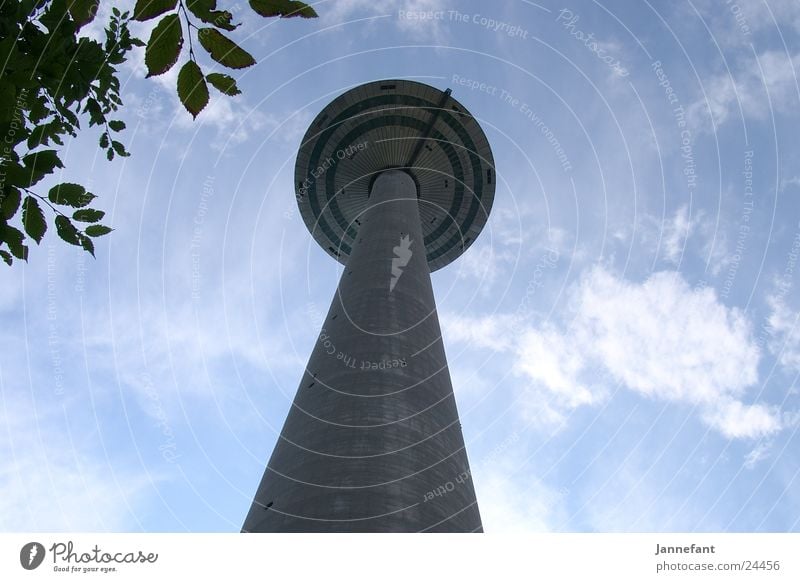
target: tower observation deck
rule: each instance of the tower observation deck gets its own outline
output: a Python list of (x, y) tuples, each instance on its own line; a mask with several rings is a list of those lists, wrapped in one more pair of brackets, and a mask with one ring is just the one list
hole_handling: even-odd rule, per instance
[(451, 263), (473, 243), (488, 219), (495, 192), (494, 165), (489, 143), (475, 118), (446, 91), (408, 80), (383, 80), (360, 85), (335, 98), (312, 122), (299, 149), (295, 172), (296, 198), (305, 224), (317, 243), (345, 268), (288, 415), (241, 530), (247, 532), (464, 532), (483, 531), (445, 354), (429, 273)]

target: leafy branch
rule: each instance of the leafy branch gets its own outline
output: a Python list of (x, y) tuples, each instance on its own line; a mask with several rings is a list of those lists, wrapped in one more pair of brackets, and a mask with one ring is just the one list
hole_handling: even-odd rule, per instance
[[(195, 37), (209, 59), (225, 69), (238, 70), (255, 65), (255, 58), (226, 35), (239, 27), (230, 11), (217, 8), (217, 0), (137, 0), (132, 13), (112, 8), (103, 43), (80, 35), (81, 28), (93, 21), (103, 0), (22, 0), (0, 3), (0, 113), (0, 258), (9, 265), (28, 258), (28, 238), (39, 244), (49, 227), (45, 210), (52, 215), (57, 235), (66, 242), (80, 247), (94, 255), (93, 239), (113, 231), (110, 227), (100, 224), (105, 212), (89, 207), (96, 197), (80, 185), (67, 182), (56, 185), (43, 197), (31, 188), (63, 165), (56, 148), (64, 145), (64, 136), (76, 137), (81, 128), (81, 120), (88, 117), (88, 127), (97, 126), (101, 131), (98, 143), (108, 159), (129, 154), (118, 136), (126, 128), (123, 121), (111, 118), (122, 106), (118, 69), (135, 47), (143, 47), (147, 78), (164, 74), (179, 61), (185, 38), (189, 41), (188, 57), (178, 73), (177, 94), (184, 107), (196, 118), (209, 102), (208, 84), (227, 97), (241, 94), (234, 77), (222, 72), (205, 73), (194, 47)], [(315, 18), (317, 13), (304, 2), (291, 0), (248, 0), (252, 10), (262, 17)], [(146, 44), (131, 35), (128, 26), (131, 19), (141, 22), (157, 19)]]

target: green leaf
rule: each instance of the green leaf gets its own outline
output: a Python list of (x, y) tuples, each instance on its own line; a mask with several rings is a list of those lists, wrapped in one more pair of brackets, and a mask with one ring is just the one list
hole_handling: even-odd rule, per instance
[(31, 150), (42, 145), (47, 145), (49, 141), (47, 133), (48, 129), (48, 125), (37, 125), (32, 130), (27, 142), (28, 149)]
[(87, 236), (94, 237), (98, 237), (109, 233), (114, 230), (104, 225), (91, 225), (86, 228), (85, 232)]
[(17, 189), (12, 187), (8, 187), (0, 205), (0, 209), (2, 212), (3, 219), (8, 220), (12, 218), (16, 213), (19, 207), (21, 200), (21, 192)]
[(44, 174), (39, 175), (37, 180), (32, 180), (32, 172), (16, 162), (11, 161), (7, 161), (4, 165), (3, 169), (5, 172), (8, 184), (24, 187), (30, 187), (36, 182), (44, 176)]
[(27, 170), (29, 168), (34, 175), (40, 174), (42, 175), (52, 173), (56, 167), (63, 168), (63, 164), (57, 155), (56, 150), (41, 150), (27, 155), (22, 158), (23, 163)]
[(79, 28), (92, 21), (95, 17), (98, 10), (99, 0), (67, 0), (67, 5), (68, 11), (73, 20)]
[(24, 167), (14, 162), (7, 162), (4, 168), (8, 183), (26, 188), (28, 188), (39, 182), (45, 175), (53, 172), (56, 167), (63, 167), (62, 163), (58, 157), (55, 150), (42, 150), (23, 156), (22, 160)]
[(10, 266), (12, 265), (13, 261), (11, 254), (4, 250), (0, 250), (0, 255), (6, 264)]
[(217, 6), (216, 0), (186, 0), (186, 7), (196, 16), (201, 19), (210, 12), (215, 10)]
[(111, 145), (113, 149), (116, 154), (121, 156), (126, 157), (130, 155), (125, 149), (124, 145), (121, 142), (112, 140)]
[(216, 0), (186, 0), (186, 6), (197, 18), (206, 23), (212, 24), (217, 27), (228, 31), (232, 31), (236, 29), (238, 25), (234, 25), (232, 22), (233, 15), (228, 11), (224, 11), (216, 10)]
[(210, 73), (205, 78), (218, 90), (224, 94), (230, 96), (234, 96), (241, 93), (236, 84), (236, 81), (231, 77), (225, 74), (219, 73)]
[(104, 131), (101, 135), (99, 142), (100, 147), (104, 149), (109, 147), (109, 143), (110, 145), (108, 134)]
[(142, 22), (151, 19), (175, 8), (177, 4), (177, 0), (137, 0), (133, 13), (133, 19)]
[(209, 12), (207, 16), (200, 19), (206, 22), (212, 24), (217, 27), (229, 31), (233, 31), (240, 25), (232, 23), (233, 16), (231, 12), (227, 11), (220, 11), (214, 10)]
[(73, 219), (77, 221), (90, 223), (97, 222), (103, 218), (106, 212), (100, 210), (92, 209), (81, 209), (73, 212)]
[(198, 30), (198, 38), (201, 44), (209, 53), (213, 59), (226, 67), (236, 69), (245, 68), (251, 66), (256, 62), (252, 56), (218, 31), (212, 28), (202, 28)]
[(84, 187), (80, 185), (71, 183), (62, 183), (50, 189), (48, 195), (48, 199), (55, 204), (72, 206), (78, 208), (87, 206), (96, 196), (86, 191)]
[(60, 113), (63, 114), (71, 126), (79, 127), (79, 120), (77, 116), (73, 112), (66, 108), (60, 109)]
[(83, 249), (88, 252), (94, 257), (95, 256), (94, 251), (94, 245), (92, 240), (87, 236), (82, 234), (78, 234), (80, 242)]
[(110, 129), (116, 132), (118, 132), (124, 130), (126, 126), (124, 122), (120, 120), (113, 120), (108, 122)]
[(93, 98), (89, 98), (86, 102), (83, 111), (84, 113), (88, 112), (90, 119), (90, 127), (94, 125), (101, 125), (104, 121), (104, 116), (99, 102)]
[(183, 36), (180, 22), (177, 14), (170, 14), (161, 19), (152, 32), (145, 50), (145, 61), (148, 71), (147, 77), (160, 75), (167, 71), (176, 63), (183, 44)]
[(27, 196), (24, 201), (22, 219), (24, 228), (26, 233), (39, 244), (47, 229), (47, 226), (44, 215), (36, 199), (31, 196)]
[[(16, 109), (17, 95), (17, 88), (10, 81), (7, 77), (8, 76), (4, 68), (3, 73), (3, 78), (0, 79), (0, 123), (9, 123), (17, 113)], [(0, 52), (0, 58), (7, 56)]]
[(3, 240), (5, 241), (12, 255), (19, 259), (27, 261), (28, 251), (28, 247), (23, 244), (24, 236), (22, 232), (15, 228), (8, 225), (4, 225), (1, 232)]
[(207, 86), (200, 67), (193, 61), (190, 60), (185, 63), (178, 76), (177, 83), (177, 89), (179, 98), (186, 109), (196, 118), (199, 113), (207, 104), (209, 100), (209, 94)]
[(254, 11), (260, 15), (266, 17), (270, 17), (279, 16), (283, 18), (295, 17), (310, 18), (314, 18), (318, 16), (314, 9), (303, 2), (292, 0), (249, 0), (249, 4)]
[(107, 157), (108, 160), (111, 161), (114, 159), (114, 153), (113, 149), (109, 148), (106, 153)]
[(62, 215), (57, 215), (55, 221), (57, 232), (60, 238), (70, 244), (78, 246), (80, 245), (79, 231), (75, 227), (68, 218)]

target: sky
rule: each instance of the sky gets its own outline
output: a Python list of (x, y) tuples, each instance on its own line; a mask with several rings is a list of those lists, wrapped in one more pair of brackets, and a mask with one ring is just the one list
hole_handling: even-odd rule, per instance
[[(313, 242), (294, 204), (293, 174), (296, 152), (309, 123), (331, 99), (358, 84), (385, 78), (411, 79), (448, 89), (479, 120), (493, 149), (498, 184), (493, 209), (481, 236), (460, 259), (432, 275), (442, 330), (484, 527), (487, 532), (723, 532), (800, 531), (800, 293), (800, 142), (796, 139), (800, 114), (800, 4), (792, 0), (548, 1), (330, 0), (314, 3), (319, 20), (268, 20), (253, 15), (246, 3), (221, 2), (242, 24), (233, 35), (259, 62), (235, 75), (243, 94), (231, 99), (217, 94), (195, 122), (174, 95), (177, 70), (146, 80), (141, 50), (121, 70), (127, 157), (107, 162), (93, 127), (65, 145), (65, 168), (51, 180), (80, 182), (94, 193), (114, 232), (96, 243), (96, 260), (48, 233), (25, 264), (2, 270), (0, 294), (0, 527), (4, 531), (239, 531), (286, 415), (343, 268)], [(134, 27), (146, 40), (150, 25)]]

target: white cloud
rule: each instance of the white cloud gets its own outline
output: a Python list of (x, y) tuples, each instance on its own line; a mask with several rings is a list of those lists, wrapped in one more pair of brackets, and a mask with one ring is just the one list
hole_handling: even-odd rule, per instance
[(782, 366), (795, 370), (800, 370), (800, 322), (797, 312), (790, 309), (785, 300), (785, 293), (777, 292), (768, 296), (766, 300), (770, 310), (767, 322), (770, 335), (769, 349), (775, 355)]
[(216, 132), (216, 139), (217, 147), (225, 146), (229, 147), (245, 142), (254, 132), (262, 132), (267, 125), (268, 119), (265, 115), (249, 106), (246, 102), (242, 100), (242, 96), (230, 97), (219, 95), (212, 95), (208, 104), (194, 121), (190, 115), (177, 100), (177, 95), (174, 100), (176, 124), (181, 129), (198, 129), (205, 126), (213, 127)]
[(717, 301), (714, 291), (708, 288), (693, 291), (677, 272), (664, 272), (654, 274), (641, 284), (629, 283), (600, 268), (595, 268), (581, 282), (577, 296), (579, 314), (577, 337), (615, 378), (623, 382), (630, 388), (645, 395), (694, 403), (711, 403), (723, 395), (739, 395), (757, 380), (758, 350), (752, 339), (748, 322), (737, 309), (729, 309)]
[[(149, 414), (166, 414), (170, 418), (180, 415), (181, 399), (190, 396), (216, 398), (238, 388), (240, 380), (239, 376), (223, 377), (220, 372), (231, 357), (240, 365), (275, 375), (295, 368), (305, 362), (305, 354), (293, 353), (279, 335), (265, 333), (265, 329), (274, 329), (284, 325), (273, 313), (233, 307), (250, 303), (245, 293), (232, 292), (233, 297), (227, 297), (228, 307), (209, 314), (206, 305), (211, 304), (222, 305), (224, 300), (210, 287), (208, 303), (173, 303), (167, 311), (154, 302), (154, 298), (143, 296), (138, 311), (119, 306), (110, 310), (98, 308), (86, 317), (85, 327), (94, 331), (84, 337), (84, 348), (98, 371), (115, 375), (124, 385), (134, 391), (143, 410)], [(158, 394), (158, 404), (167, 410), (153, 409), (153, 395)], [(233, 272), (230, 280), (239, 280)]]
[(800, 176), (793, 176), (789, 178), (782, 178), (779, 190), (782, 192), (786, 190), (787, 188), (791, 187), (795, 188), (800, 187)]
[(531, 381), (524, 408), (526, 416), (537, 415), (544, 424), (560, 424), (568, 413), (578, 407), (597, 404), (605, 399), (602, 375), (643, 396), (697, 407), (704, 422), (728, 438), (754, 438), (774, 433), (784, 426), (775, 409), (761, 404), (744, 404), (742, 400), (749, 388), (757, 383), (760, 354), (751, 332), (750, 323), (738, 309), (723, 306), (710, 288), (692, 289), (677, 272), (658, 272), (639, 284), (626, 281), (600, 267), (594, 267), (572, 288), (570, 306), (573, 318), (569, 325), (547, 324), (539, 330), (524, 325), (507, 315), (473, 319), (447, 316), (442, 319), (447, 341), (465, 341), (476, 347), (504, 352), (513, 357), (513, 372)]
[(516, 347), (516, 361), (513, 369), (518, 375), (532, 379), (536, 385), (541, 386), (548, 392), (550, 397), (557, 400), (558, 408), (571, 409), (598, 401), (598, 395), (581, 381), (580, 375), (586, 364), (581, 352), (567, 334), (563, 334), (552, 326), (547, 325), (540, 331), (532, 329), (522, 334)]
[(666, 259), (674, 264), (678, 264), (683, 256), (686, 241), (692, 233), (698, 217), (691, 221), (688, 215), (688, 205), (685, 204), (678, 208), (671, 220), (664, 225), (663, 234), (664, 254)]
[(209, 103), (196, 119), (192, 118), (179, 102), (176, 95), (172, 95), (173, 107), (177, 127), (186, 130), (208, 127), (216, 131), (212, 146), (216, 150), (228, 149), (245, 142), (256, 136), (294, 148), (298, 147), (311, 120), (311, 112), (305, 109), (285, 115), (278, 115), (271, 113), (265, 113), (250, 105), (243, 95), (232, 97), (212, 93)]
[[(729, 262), (725, 230), (703, 211), (694, 208), (690, 211), (689, 204), (685, 203), (676, 208), (673, 214), (662, 217), (646, 213), (641, 214), (637, 224), (637, 243), (644, 249), (654, 254), (658, 253), (658, 257), (666, 263), (677, 266), (681, 264), (690, 256), (699, 258), (708, 263), (711, 273), (716, 276)], [(626, 244), (631, 235), (631, 226), (622, 224), (612, 234), (615, 240)]]
[[(22, 269), (5, 269), (10, 272), (4, 273), (4, 281), (2, 286), (0, 286), (0, 313), (10, 313), (16, 311), (19, 307), (20, 300), (22, 296), (22, 288), (23, 274)], [(7, 268), (4, 263), (2, 268)]]
[(457, 278), (461, 280), (474, 280), (477, 284), (477, 291), (486, 297), (502, 274), (506, 274), (508, 267), (514, 263), (515, 255), (511, 251), (495, 248), (489, 244), (479, 244), (470, 249), (461, 256), (458, 262)]
[(760, 404), (746, 405), (738, 401), (730, 400), (715, 405), (704, 413), (704, 420), (711, 426), (730, 438), (756, 438), (774, 433), (781, 429), (781, 420), (775, 409)]
[(480, 502), (480, 511), (485, 533), (497, 532), (510, 533), (547, 532), (553, 530), (557, 525), (558, 504), (562, 501), (559, 493), (536, 479), (523, 487), (524, 479), (510, 479), (503, 471), (493, 470), (484, 475), (476, 476), (476, 488)]
[(445, 338), (445, 343), (466, 343), (475, 348), (485, 348), (494, 351), (503, 351), (510, 350), (513, 345), (513, 338), (506, 333), (511, 327), (514, 322), (512, 317), (504, 314), (500, 314), (477, 318), (464, 317), (445, 312), (440, 315), (440, 322)]
[(439, 0), (338, 0), (326, 4), (324, 10), (320, 9), (320, 18), (326, 23), (338, 23), (349, 18), (364, 17), (368, 15), (386, 15), (394, 21), (398, 30), (407, 38), (415, 40), (434, 40), (438, 42), (444, 42), (448, 36), (445, 29), (446, 19), (400, 17), (400, 10), (406, 14), (425, 15), (435, 11), (447, 10), (452, 7)]
[(721, 271), (729, 267), (733, 261), (733, 254), (730, 250), (729, 238), (727, 233), (731, 229), (731, 225), (725, 220), (716, 216), (718, 222), (708, 219), (700, 220), (696, 227), (696, 232), (701, 241), (701, 249), (698, 251), (701, 257), (706, 263), (710, 272), (713, 276), (718, 276)]
[(712, 130), (709, 114), (717, 126), (740, 116), (739, 107), (746, 118), (764, 119), (769, 116), (771, 108), (779, 113), (796, 114), (798, 102), (798, 79), (797, 72), (800, 67), (800, 53), (789, 57), (786, 53), (777, 51), (764, 51), (755, 58), (751, 57), (738, 62), (732, 73), (726, 72), (710, 76), (703, 84), (704, 94), (699, 95), (696, 101), (688, 106), (687, 111), (690, 120), (697, 131)]
[[(283, 113), (263, 112), (260, 106), (253, 106), (246, 91), (238, 96), (225, 96), (209, 85), (210, 100), (195, 120), (180, 102), (177, 93), (177, 79), (181, 66), (187, 59), (185, 46), (176, 64), (164, 74), (146, 79), (147, 71), (142, 53), (122, 64), (120, 76), (125, 84), (123, 94), (127, 104), (127, 110), (133, 112), (140, 121), (138, 130), (147, 134), (161, 134), (165, 124), (184, 131), (199, 131), (203, 128), (211, 128), (215, 133), (211, 145), (214, 150), (228, 149), (245, 142), (256, 136), (263, 136), (281, 144), (297, 148), (312, 118), (311, 112), (305, 109)], [(221, 71), (236, 78), (249, 72), (234, 73), (221, 67)], [(214, 66), (203, 69), (206, 74), (215, 72)], [(146, 39), (148, 33), (144, 31), (139, 34)], [(268, 112), (270, 101), (263, 106)], [(131, 87), (126, 86), (133, 79)], [(132, 90), (141, 86), (140, 91)]]
[(551, 485), (531, 476), (536, 473), (534, 469), (525, 474), (519, 474), (519, 468), (525, 465), (525, 458), (518, 447), (514, 445), (516, 438), (516, 432), (511, 438), (504, 441), (502, 449), (472, 463), (472, 473), (477, 497), (480, 501), (480, 513), (485, 532), (520, 533), (553, 531), (559, 523), (564, 523), (566, 516), (566, 491), (558, 490)]
[[(684, 257), (688, 240), (698, 229), (702, 230), (706, 222), (702, 211), (690, 215), (688, 204), (683, 204), (677, 208), (672, 216), (659, 217), (645, 213), (640, 220), (639, 236), (643, 244), (654, 251), (658, 250), (662, 258), (671, 264), (678, 265)], [(618, 240), (626, 240), (628, 233), (614, 234)]]
[(653, 458), (645, 451), (638, 451), (611, 473), (594, 466), (585, 480), (590, 487), (582, 489), (581, 504), (575, 514), (584, 519), (586, 523), (583, 529), (600, 532), (641, 532), (696, 531), (700, 525), (704, 531), (722, 531), (722, 525), (704, 520), (699, 523), (699, 519), (708, 508), (708, 502), (697, 496), (687, 496), (686, 491), (667, 486), (670, 476), (649, 471)]
[(522, 227), (524, 222), (535, 222), (536, 214), (531, 208), (524, 206), (515, 206), (511, 208), (494, 208), (478, 243), (474, 245), (457, 260), (456, 273), (459, 280), (471, 280), (478, 284), (477, 291), (486, 296), (492, 292), (495, 283), (500, 282), (508, 286), (515, 271), (533, 272), (539, 285), (543, 271), (555, 268), (560, 256), (569, 256), (576, 261), (581, 253), (571, 246), (572, 238), (564, 229), (553, 226), (548, 227), (541, 225)]
[[(705, 19), (710, 21), (715, 40), (729, 45), (748, 44), (754, 42), (754, 34), (761, 33), (768, 35), (777, 35), (776, 24), (785, 27), (790, 26), (800, 33), (800, 5), (794, 0), (743, 0), (721, 3), (717, 0), (701, 0), (694, 3)], [(696, 18), (694, 14), (687, 11), (687, 15)]]
[(524, 206), (511, 208), (503, 207), (493, 208), (487, 225), (487, 232), (493, 241), (497, 241), (498, 244), (510, 246), (519, 246), (526, 242), (531, 235), (531, 230), (523, 227), (523, 222), (533, 214), (531, 210)]
[(771, 33), (775, 32), (776, 23), (783, 26), (788, 25), (792, 26), (796, 31), (800, 32), (800, 5), (794, 0), (770, 0), (767, 2), (763, 2), (754, 1), (746, 3), (746, 16), (747, 20), (755, 30), (765, 30)]
[(489, 238), (493, 243), (501, 246), (514, 248), (555, 250), (561, 253), (574, 252), (572, 245), (574, 237), (566, 230), (554, 225), (548, 220), (542, 220), (542, 213), (534, 205), (520, 202), (515, 200), (496, 200), (484, 232), (481, 236)]
[[(7, 429), (0, 434), (0, 454), (6, 461), (0, 468), (0, 528), (4, 531), (117, 531), (130, 530), (136, 524), (136, 514), (153, 483), (161, 477), (117, 469), (116, 474), (108, 463), (88, 449), (86, 431), (73, 427), (74, 435), (59, 429), (62, 412), (61, 407), (35, 408), (32, 402), (11, 401), (6, 395), (0, 413), (0, 423)], [(99, 438), (99, 433), (93, 431), (94, 438)]]
[(772, 442), (761, 442), (745, 456), (744, 463), (744, 467), (749, 470), (754, 469), (757, 464), (763, 460), (767, 459), (769, 456), (769, 452), (772, 446)]

